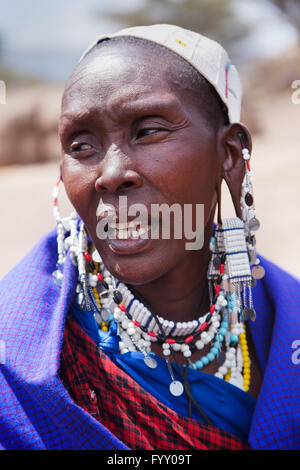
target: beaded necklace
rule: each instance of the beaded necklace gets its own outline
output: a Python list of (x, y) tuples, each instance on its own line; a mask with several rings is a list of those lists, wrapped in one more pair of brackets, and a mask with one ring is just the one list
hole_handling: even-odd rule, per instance
[[(148, 367), (155, 368), (157, 364), (151, 349), (151, 343), (157, 342), (161, 345), (163, 355), (166, 359), (172, 380), (170, 390), (175, 396), (183, 393), (183, 387), (178, 386), (178, 381), (174, 381), (170, 363), (168, 359), (172, 351), (179, 352), (186, 358), (188, 367), (196, 370), (203, 369), (211, 362), (218, 360), (219, 366), (215, 376), (223, 379), (248, 392), (250, 384), (250, 364), (245, 332), (243, 323), (237, 321), (229, 326), (228, 317), (234, 310), (232, 292), (227, 292), (221, 287), (224, 279), (225, 253), (221, 259), (218, 276), (214, 288), (209, 311), (196, 320), (188, 322), (174, 322), (166, 320), (160, 316), (156, 318), (150, 310), (138, 299), (134, 295), (126, 285), (113, 278), (105, 267), (99, 255), (95, 250), (92, 254), (85, 250), (84, 255), (89, 271), (88, 278), (92, 287), (90, 291), (93, 306), (98, 310), (93, 312), (96, 320), (102, 330), (107, 331), (112, 320), (116, 321), (118, 325), (118, 332), (121, 339), (119, 346), (121, 354), (138, 350), (144, 355), (144, 360)], [(189, 359), (195, 350), (202, 350), (207, 344), (211, 344), (211, 350), (194, 363)], [(160, 333), (159, 323), (163, 328), (164, 334)], [(225, 353), (221, 350), (224, 345)]]

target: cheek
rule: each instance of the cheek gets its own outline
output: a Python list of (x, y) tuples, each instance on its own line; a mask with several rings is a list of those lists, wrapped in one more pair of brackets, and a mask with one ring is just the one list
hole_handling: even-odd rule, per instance
[(94, 188), (93, 181), (93, 172), (80, 162), (67, 157), (63, 157), (61, 169), (63, 182), (65, 187), (66, 192), (71, 203), (77, 212), (84, 221), (86, 221), (89, 215), (89, 202), (93, 193)]
[(157, 153), (160, 157), (148, 158), (143, 158), (143, 171), (145, 175), (149, 175), (149, 180), (154, 187), (160, 192), (169, 203), (190, 204), (205, 204), (205, 213), (210, 211), (215, 192), (218, 170), (216, 150), (214, 143), (203, 145), (203, 142), (197, 141), (191, 146), (191, 140), (187, 139), (182, 139), (179, 146), (178, 141), (173, 145), (169, 145), (164, 148), (161, 146)]

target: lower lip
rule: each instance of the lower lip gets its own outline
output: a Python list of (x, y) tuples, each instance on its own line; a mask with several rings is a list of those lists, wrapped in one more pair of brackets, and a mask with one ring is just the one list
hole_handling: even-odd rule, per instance
[(143, 252), (146, 248), (150, 244), (152, 240), (151, 235), (151, 229), (143, 236), (146, 237), (147, 234), (147, 238), (142, 238), (114, 239), (107, 238), (107, 242), (109, 247), (113, 253), (120, 255), (128, 255), (137, 254)]

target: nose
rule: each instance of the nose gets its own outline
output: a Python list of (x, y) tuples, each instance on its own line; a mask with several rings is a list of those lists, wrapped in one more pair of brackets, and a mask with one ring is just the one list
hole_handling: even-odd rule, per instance
[(96, 191), (100, 192), (107, 191), (112, 193), (119, 192), (128, 188), (139, 187), (142, 183), (142, 178), (137, 172), (132, 169), (128, 168), (128, 160), (124, 154), (121, 151), (117, 145), (113, 144), (112, 143), (100, 165), (100, 173), (95, 183)]

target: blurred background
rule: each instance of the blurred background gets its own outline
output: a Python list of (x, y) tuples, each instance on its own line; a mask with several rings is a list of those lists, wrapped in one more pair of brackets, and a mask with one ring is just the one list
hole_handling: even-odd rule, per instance
[[(59, 175), (58, 164), (60, 156), (60, 147), (57, 135), (57, 125), (63, 86), (83, 51), (98, 35), (116, 31), (122, 27), (158, 23), (171, 23), (197, 31), (219, 41), (227, 50), (240, 71), (244, 89), (243, 120), (249, 127), (253, 137), (252, 164), (257, 215), (261, 222), (261, 228), (257, 235), (258, 252), (300, 278), (300, 253), (297, 242), (300, 232), (300, 135), (300, 56), (299, 52), (300, 0), (137, 0), (54, 0), (50, 2), (38, 0), (0, 0), (0, 208), (1, 220), (0, 243), (0, 278), (26, 253), (39, 238), (54, 226), (52, 215), (52, 189)], [(223, 216), (234, 216), (227, 192), (224, 191), (225, 206)], [(61, 199), (62, 212), (67, 215), (71, 208), (62, 190)]]

